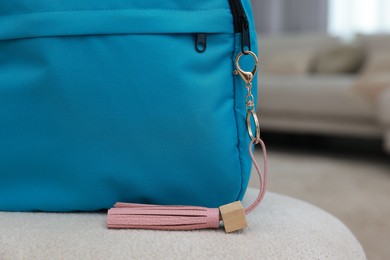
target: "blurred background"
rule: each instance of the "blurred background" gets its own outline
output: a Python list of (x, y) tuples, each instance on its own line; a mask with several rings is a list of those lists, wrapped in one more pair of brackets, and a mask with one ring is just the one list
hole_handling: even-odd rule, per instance
[[(270, 179), (269, 190), (298, 198), (319, 206), (337, 217), (347, 225), (362, 244), (369, 259), (390, 259), (390, 183), (390, 0), (252, 0), (258, 34), (260, 62), (258, 112), (262, 130), (262, 135), (268, 145), (270, 161)], [(252, 180), (251, 185), (256, 186), (256, 181)]]

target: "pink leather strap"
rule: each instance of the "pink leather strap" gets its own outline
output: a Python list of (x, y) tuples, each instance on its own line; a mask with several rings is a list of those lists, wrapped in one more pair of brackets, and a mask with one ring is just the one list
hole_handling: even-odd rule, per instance
[[(259, 183), (260, 185), (259, 190), (260, 188), (259, 193), (255, 201), (249, 207), (245, 209), (245, 214), (248, 214), (258, 207), (258, 206), (264, 198), (268, 181), (268, 166), (267, 153), (265, 144), (262, 139), (258, 138), (260, 139), (254, 139), (250, 142), (249, 147), (249, 153), (256, 171), (259, 177)], [(255, 142), (258, 142), (261, 146), (263, 153), (263, 160), (264, 172), (262, 172), (258, 163), (253, 153), (253, 149), (252, 148)]]

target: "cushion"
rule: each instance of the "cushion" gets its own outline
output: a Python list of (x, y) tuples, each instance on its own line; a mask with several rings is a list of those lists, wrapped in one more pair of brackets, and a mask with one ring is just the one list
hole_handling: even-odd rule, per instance
[[(355, 85), (356, 90), (370, 101), (372, 102), (376, 102), (378, 98), (384, 90), (386, 88), (390, 88), (390, 53), (388, 47), (385, 49), (371, 49), (365, 65), (361, 74)], [(389, 45), (390, 43), (390, 36), (389, 38)]]
[(364, 67), (364, 74), (372, 73), (385, 72), (390, 72), (390, 54), (389, 50), (390, 42), (390, 34), (373, 34), (371, 35), (358, 35), (357, 40), (365, 49), (367, 53), (367, 61)]
[[(365, 254), (360, 244), (346, 226), (334, 217), (320, 209), (305, 202), (268, 192), (264, 201), (258, 209), (248, 216), (249, 227), (243, 231), (227, 235), (221, 230), (184, 231), (180, 232), (137, 230), (109, 230), (105, 228), (105, 213), (70, 213), (66, 214), (44, 213), (10, 213), (0, 212), (0, 259), (180, 259), (365, 259)], [(249, 189), (244, 204), (252, 202), (257, 194), (257, 190)]]
[(328, 34), (316, 33), (310, 33), (298, 34), (294, 33), (292, 34), (268, 35), (264, 35), (258, 34), (258, 39), (260, 50), (263, 51), (267, 50), (270, 51), (277, 51), (291, 49), (319, 49), (317, 48), (323, 49), (328, 47), (332, 47), (335, 43), (340, 43), (340, 39), (335, 37), (329, 36)]
[(355, 90), (362, 95), (372, 102), (376, 102), (378, 98), (386, 88), (390, 88), (390, 74), (386, 73), (381, 73), (377, 72), (379, 73), (369, 73), (361, 76), (356, 82), (354, 86)]
[[(385, 73), (390, 74), (390, 52), (389, 50), (385, 51), (381, 51), (377, 50), (378, 51), (373, 51), (368, 58), (368, 59), (364, 68), (363, 74), (370, 74)], [(389, 47), (390, 49), (390, 44)]]
[(260, 61), (260, 71), (272, 74), (278, 74), (301, 75), (307, 74), (310, 70), (314, 59), (319, 51), (330, 48), (339, 42), (339, 39), (323, 34), (305, 34), (297, 35), (295, 34), (291, 35), (285, 34), (287, 35), (280, 35), (272, 36), (260, 35), (258, 36)]
[(291, 76), (276, 75), (263, 75), (259, 77), (259, 94), (258, 111), (265, 115), (271, 115), (288, 117), (293, 116), (320, 118), (326, 118), (334, 120), (364, 120), (373, 121), (376, 116), (376, 110), (375, 106), (365, 99), (366, 98), (354, 91), (355, 76), (333, 75)]
[(362, 65), (364, 60), (364, 54), (363, 50), (356, 45), (348, 44), (341, 44), (333, 47), (318, 54), (316, 58), (312, 68), (314, 73), (323, 74), (351, 73), (357, 72)]
[(263, 72), (271, 74), (283, 74), (298, 75), (302, 75), (308, 73), (310, 69), (313, 58), (313, 54), (304, 50), (292, 50), (294, 51), (289, 51), (275, 52), (271, 57), (264, 61)]
[(357, 37), (357, 41), (365, 46), (369, 52), (374, 51), (385, 51), (389, 49), (390, 43), (390, 34), (372, 34), (366, 35), (362, 34), (358, 34)]
[[(378, 116), (381, 123), (383, 125), (390, 131), (390, 87), (389, 87), (381, 93), (378, 104)], [(387, 141), (390, 141), (390, 137), (389, 140)], [(389, 132), (388, 135), (390, 134)]]

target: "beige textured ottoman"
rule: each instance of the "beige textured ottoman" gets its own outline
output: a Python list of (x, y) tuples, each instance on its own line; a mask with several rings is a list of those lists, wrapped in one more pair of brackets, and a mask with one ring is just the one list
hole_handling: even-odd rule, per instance
[[(0, 212), (0, 260), (35, 259), (175, 259), (355, 259), (365, 259), (365, 255), (360, 244), (348, 229), (337, 219), (320, 209), (304, 202), (287, 197), (267, 192), (264, 203), (248, 217), (249, 227), (242, 232), (226, 235), (223, 230), (209, 230), (176, 232), (162, 231), (132, 230), (106, 230), (105, 225), (105, 214), (99, 213), (58, 214), (36, 213), (10, 213)], [(257, 190), (249, 189), (244, 204), (252, 202), (257, 194)]]

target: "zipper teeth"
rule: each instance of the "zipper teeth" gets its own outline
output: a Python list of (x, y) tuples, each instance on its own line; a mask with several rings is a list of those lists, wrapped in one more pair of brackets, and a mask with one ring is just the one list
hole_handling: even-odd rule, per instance
[(237, 0), (235, 1), (237, 9), (239, 13), (239, 16), (242, 16), (246, 18), (245, 11), (240, 0)]
[(250, 44), (250, 40), (249, 23), (245, 10), (242, 4), (241, 0), (229, 0), (230, 8), (231, 6), (231, 11), (233, 16), (234, 30), (237, 33), (242, 33), (242, 41), (241, 45), (242, 49), (242, 52), (246, 53), (246, 51), (250, 51), (251, 47)]
[(230, 0), (233, 4), (235, 12), (235, 18), (234, 16), (235, 22), (235, 28), (236, 32), (241, 32), (243, 31), (242, 27), (243, 23), (248, 24), (248, 19), (247, 17), (243, 6), (241, 0)]
[(229, 2), (231, 9), (233, 17), (234, 28), (235, 32), (241, 32), (241, 28), (239, 20), (239, 8), (237, 6), (236, 0), (229, 0)]

